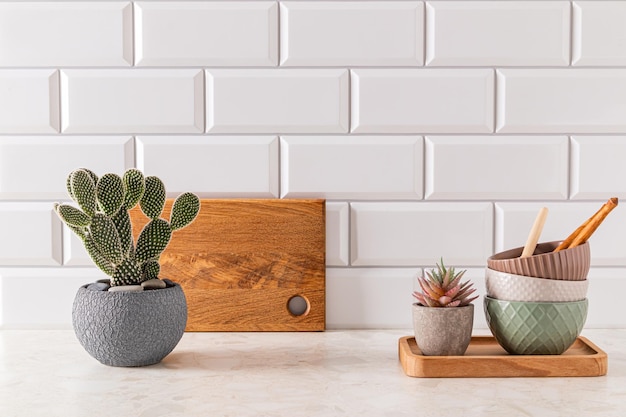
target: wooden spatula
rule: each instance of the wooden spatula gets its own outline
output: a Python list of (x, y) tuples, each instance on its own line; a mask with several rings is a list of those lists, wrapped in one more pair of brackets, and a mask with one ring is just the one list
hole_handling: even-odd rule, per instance
[(547, 207), (542, 207), (537, 215), (537, 216), (530, 232), (522, 253), (520, 257), (522, 258), (531, 256), (533, 254), (544, 226), (547, 217), (548, 211)]

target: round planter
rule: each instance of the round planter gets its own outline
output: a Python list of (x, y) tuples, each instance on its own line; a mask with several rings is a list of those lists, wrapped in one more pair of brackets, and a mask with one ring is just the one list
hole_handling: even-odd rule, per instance
[(185, 296), (180, 284), (168, 288), (138, 292), (113, 292), (88, 290), (86, 285), (79, 288), (74, 301), (72, 315), (74, 331), (79, 341), (88, 353), (103, 364), (113, 366), (143, 366), (158, 363), (175, 348), (183, 335), (187, 320), (187, 306)]
[(450, 307), (446, 308), (426, 307), (414, 302), (413, 307), (413, 321), (416, 343), (424, 356), (459, 356), (464, 354), (470, 344), (473, 325), (474, 311), (473, 304), (461, 307)]

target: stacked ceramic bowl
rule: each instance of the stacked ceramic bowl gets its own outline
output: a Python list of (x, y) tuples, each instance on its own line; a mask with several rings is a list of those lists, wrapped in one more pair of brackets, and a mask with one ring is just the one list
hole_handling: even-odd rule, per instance
[(538, 244), (533, 256), (521, 258), (522, 247), (495, 254), (487, 259), (486, 286), (487, 294), (484, 305), (487, 322), (491, 331), (500, 345), (508, 352), (514, 354), (560, 354), (566, 351), (574, 342), (582, 330), (587, 316), (588, 302), (586, 297), (588, 285), (587, 276), (590, 265), (590, 251), (588, 243), (557, 252), (553, 252), (560, 242), (556, 241)]

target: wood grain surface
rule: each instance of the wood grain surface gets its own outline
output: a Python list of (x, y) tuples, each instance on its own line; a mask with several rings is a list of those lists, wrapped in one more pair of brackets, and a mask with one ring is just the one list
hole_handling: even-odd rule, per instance
[[(188, 227), (175, 232), (168, 247), (161, 256), (161, 278), (168, 278), (181, 284), (188, 300), (188, 318), (187, 331), (320, 331), (325, 329), (325, 200), (255, 199), (201, 199), (201, 210), (196, 220)], [(302, 296), (308, 303), (308, 312), (295, 317), (286, 306), (292, 296)], [(134, 233), (137, 235), (147, 220), (138, 208), (131, 212)], [(168, 219), (173, 201), (169, 198), (162, 217)]]
[(399, 358), (406, 375), (414, 377), (459, 377), (463, 378), (478, 377), (563, 377), (586, 376), (601, 376), (607, 374), (608, 362), (607, 354), (587, 339), (583, 337), (578, 337), (572, 346), (564, 353), (560, 355), (512, 355), (507, 353), (492, 336), (474, 336), (464, 356), (422, 356), (413, 336), (399, 339)]

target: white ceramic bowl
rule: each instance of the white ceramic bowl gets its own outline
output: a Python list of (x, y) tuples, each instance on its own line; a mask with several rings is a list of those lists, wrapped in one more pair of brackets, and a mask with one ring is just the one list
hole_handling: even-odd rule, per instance
[(502, 272), (487, 268), (486, 271), (486, 288), (488, 296), (497, 299), (511, 301), (536, 302), (566, 302), (579, 301), (586, 298), (588, 286), (588, 280), (581, 280), (577, 281), (548, 279), (518, 275)]

